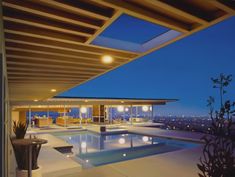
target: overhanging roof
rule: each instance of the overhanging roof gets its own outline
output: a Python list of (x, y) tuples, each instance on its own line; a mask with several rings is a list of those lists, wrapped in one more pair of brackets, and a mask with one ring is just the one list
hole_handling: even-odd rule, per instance
[(40, 105), (40, 109), (44, 104), (45, 106), (49, 105), (53, 106), (54, 105), (60, 106), (67, 105), (163, 105), (167, 103), (172, 102), (178, 101), (178, 99), (174, 99), (154, 98), (121, 98), (101, 97), (73, 97), (61, 96), (57, 96), (55, 97), (50, 99), (34, 102), (36, 101), (12, 101), (11, 104), (13, 106), (20, 106), (21, 108), (36, 106)]
[[(217, 23), (233, 15), (235, 11), (234, 1), (229, 1), (215, 0), (211, 1), (199, 0), (180, 0), (176, 1), (166, 0), (128, 0), (124, 1), (110, 0), (8, 0), (3, 0), (3, 14), (5, 42), (8, 78), (10, 93), (10, 99), (22, 101), (27, 100), (44, 100), (75, 86), (85, 82), (131, 61), (178, 40)], [(138, 46), (138, 50), (143, 52), (133, 52), (103, 47), (92, 44), (93, 41), (123, 13), (163, 26), (180, 33), (180, 34), (169, 40), (157, 39), (151, 41), (144, 46)], [(100, 57), (107, 54), (113, 56), (114, 62), (106, 66), (100, 61)], [(51, 89), (56, 89), (58, 92), (50, 92)]]

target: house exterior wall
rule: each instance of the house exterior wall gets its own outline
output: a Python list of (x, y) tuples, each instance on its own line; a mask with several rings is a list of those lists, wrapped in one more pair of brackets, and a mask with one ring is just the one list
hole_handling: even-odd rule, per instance
[(2, 5), (0, 2), (0, 176), (3, 177), (8, 177), (10, 176), (8, 172), (9, 172), (10, 163), (9, 158), (12, 151), (11, 148), (10, 139), (9, 139), (11, 132), (9, 128), (11, 123), (9, 109), (10, 111), (8, 96), (8, 84), (6, 66), (5, 47), (5, 43), (3, 31), (3, 24), (2, 9)]

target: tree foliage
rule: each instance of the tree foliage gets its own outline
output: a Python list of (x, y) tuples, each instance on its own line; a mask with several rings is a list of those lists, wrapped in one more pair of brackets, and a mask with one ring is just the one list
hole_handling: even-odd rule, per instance
[(223, 97), (226, 92), (225, 88), (229, 85), (232, 80), (232, 76), (230, 75), (227, 76), (223, 74), (219, 74), (221, 75), (217, 78), (212, 78), (213, 84), (213, 88), (218, 88), (220, 96), (220, 108), (218, 111), (214, 109), (215, 99), (211, 95), (207, 101), (209, 109), (209, 114), (212, 121), (211, 130), (211, 135), (206, 135), (202, 138), (205, 143), (203, 149), (203, 154), (200, 161), (197, 165), (200, 171), (199, 177), (235, 177), (235, 156), (234, 158), (235, 150), (235, 144), (233, 135), (231, 134), (232, 124), (232, 117), (235, 116), (235, 112), (234, 108), (235, 106), (235, 102), (229, 101), (231, 100), (223, 101)]

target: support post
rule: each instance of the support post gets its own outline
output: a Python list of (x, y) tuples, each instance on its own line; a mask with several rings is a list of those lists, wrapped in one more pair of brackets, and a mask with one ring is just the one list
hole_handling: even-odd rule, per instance
[(113, 109), (111, 104), (110, 109), (110, 113), (111, 113), (110, 117), (111, 121), (110, 121), (112, 125), (113, 121), (113, 117), (112, 119), (113, 113)]
[(10, 115), (9, 110), (8, 86), (7, 71), (6, 59), (5, 50), (5, 41), (3, 29), (3, 22), (2, 7), (2, 3), (0, 3), (0, 158), (0, 176), (8, 176), (9, 168), (11, 167), (9, 166), (10, 160), (9, 162), (10, 150), (11, 148), (9, 144), (9, 135), (12, 133), (9, 133), (9, 126), (11, 123)]
[(81, 107), (83, 106), (80, 106), (79, 109), (79, 113), (80, 123), (80, 127), (82, 124), (82, 118)]
[(49, 115), (50, 117), (49, 112), (49, 106), (48, 104), (47, 113), (47, 122), (49, 128)]
[(153, 123), (154, 120), (154, 107), (155, 106), (151, 105), (152, 110), (151, 111), (151, 117)]
[(3, 57), (1, 52), (0, 61), (0, 68), (1, 66), (0, 73), (0, 103), (1, 101), (0, 108), (0, 157), (1, 155), (0, 162), (0, 176), (5, 176), (5, 165), (4, 161), (5, 155), (4, 151), (5, 147), (5, 129), (4, 123), (5, 121), (5, 115), (4, 111), (5, 107), (4, 98), (4, 78), (3, 61)]
[(133, 114), (132, 116), (133, 112), (133, 109), (132, 111), (133, 107), (131, 104), (130, 111), (130, 115), (131, 121), (131, 125), (133, 125)]
[(136, 106), (136, 117), (135, 115), (136, 119), (138, 115), (138, 106)]
[(65, 127), (67, 127), (67, 119), (65, 118), (66, 114), (66, 108), (64, 104), (64, 113), (63, 114), (65, 122)]
[(32, 127), (32, 120), (31, 115), (32, 117), (31, 110), (31, 106), (29, 104), (29, 131)]

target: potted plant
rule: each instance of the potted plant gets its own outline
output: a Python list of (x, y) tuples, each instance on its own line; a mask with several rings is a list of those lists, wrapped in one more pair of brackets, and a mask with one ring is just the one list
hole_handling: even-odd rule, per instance
[[(15, 145), (14, 142), (15, 140), (20, 139), (24, 139), (27, 130), (27, 126), (28, 127), (26, 123), (18, 122), (13, 121), (13, 132), (15, 133), (15, 137), (11, 138), (11, 140), (15, 156), (17, 164), (16, 175), (18, 177), (28, 177), (28, 169), (29, 163), (28, 152), (28, 148), (25, 147), (27, 146)], [(39, 153), (41, 146), (35, 145), (33, 145), (32, 148), (32, 159), (31, 163), (32, 169), (32, 177), (42, 177), (41, 170), (42, 169), (38, 166), (37, 161)]]

